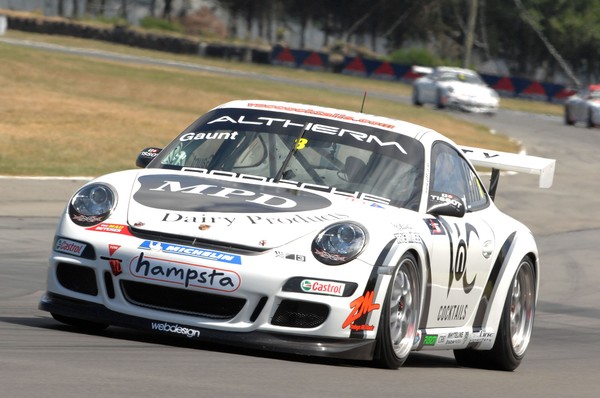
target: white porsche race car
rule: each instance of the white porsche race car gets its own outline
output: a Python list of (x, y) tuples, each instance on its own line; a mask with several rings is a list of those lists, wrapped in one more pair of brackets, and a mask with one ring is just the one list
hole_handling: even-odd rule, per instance
[(564, 107), (564, 122), (568, 125), (574, 125), (578, 122), (585, 123), (587, 127), (592, 128), (600, 125), (600, 84), (590, 85), (583, 88), (574, 95), (569, 97), (565, 102)]
[(492, 115), (497, 112), (500, 100), (497, 92), (484, 82), (477, 72), (472, 70), (454, 67), (439, 67), (433, 68), (417, 67), (419, 72), (425, 74), (413, 82), (412, 102), (416, 107), (425, 104), (433, 104), (438, 108), (456, 108), (466, 112), (483, 113)]
[(81, 328), (101, 329), (111, 325), (144, 329), (171, 335), (296, 354), (374, 360), (379, 367), (399, 368), (413, 350), (454, 350), (458, 364), (512, 370), (520, 364), (530, 341), (540, 278), (539, 254), (532, 234), (526, 227), (498, 210), (473, 165), (494, 169), (491, 182), (494, 187), (501, 169), (538, 174), (542, 188), (552, 184), (555, 160), (457, 146), (443, 136), (427, 128), (392, 119), (317, 106), (259, 100), (229, 102), (206, 113), (174, 139), (165, 149), (149, 148), (141, 153), (136, 163), (143, 168), (107, 174), (85, 184), (69, 201), (56, 233), (48, 271), (47, 290), (38, 305), (57, 320)]

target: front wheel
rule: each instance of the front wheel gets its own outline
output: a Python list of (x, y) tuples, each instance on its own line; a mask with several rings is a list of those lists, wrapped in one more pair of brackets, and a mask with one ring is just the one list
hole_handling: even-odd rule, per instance
[(571, 115), (568, 107), (565, 107), (564, 114), (564, 120), (565, 124), (571, 126), (575, 124), (575, 123)]
[(535, 314), (536, 288), (536, 278), (533, 264), (531, 259), (524, 257), (521, 262), (514, 276), (506, 298), (496, 340), (493, 347), (490, 351), (464, 350), (455, 350), (454, 355), (460, 366), (479, 367), (499, 370), (512, 371), (520, 365), (529, 344), (532, 332)]
[(436, 94), (436, 108), (439, 109), (443, 109), (446, 107), (447, 97), (443, 90), (439, 89), (438, 90)]
[(415, 257), (407, 252), (402, 258), (393, 275), (387, 294), (379, 324), (379, 329), (375, 354), (375, 363), (382, 368), (397, 369), (405, 362), (413, 346), (418, 326), (420, 306), (420, 288), (418, 268)]
[(415, 88), (413, 89), (412, 98), (412, 102), (414, 106), (421, 106), (424, 104), (420, 101), (419, 96), (419, 92), (417, 88)]

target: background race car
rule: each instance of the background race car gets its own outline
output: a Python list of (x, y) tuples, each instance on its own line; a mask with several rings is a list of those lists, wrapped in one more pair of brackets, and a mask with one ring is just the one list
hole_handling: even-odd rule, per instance
[(583, 88), (574, 95), (570, 97), (565, 101), (564, 108), (564, 120), (566, 125), (574, 125), (579, 122), (584, 123), (590, 128), (600, 126), (600, 85), (590, 85)]
[(499, 96), (495, 90), (486, 85), (477, 72), (468, 69), (453, 67), (438, 67), (434, 68), (416, 67), (424, 75), (413, 82), (412, 101), (414, 105), (433, 104), (440, 109), (448, 107), (470, 112), (495, 114), (499, 107)]

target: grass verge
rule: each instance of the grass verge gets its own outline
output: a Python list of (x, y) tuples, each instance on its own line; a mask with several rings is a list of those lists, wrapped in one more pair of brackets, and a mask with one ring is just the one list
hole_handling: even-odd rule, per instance
[[(308, 103), (345, 109), (359, 109), (361, 100), (360, 96), (346, 95), (326, 89), (316, 89), (275, 82), (196, 71), (184, 71), (169, 67), (149, 66), (57, 53), (0, 43), (0, 148), (0, 175), (96, 175), (132, 167), (138, 152), (145, 146), (163, 146), (204, 112), (221, 103), (235, 99), (268, 99)], [(314, 82), (339, 87), (408, 95), (410, 87), (402, 84), (284, 68), (202, 59), (197, 57), (172, 55), (99, 42), (10, 31), (7, 37), (48, 42), (188, 62), (200, 63)], [(414, 122), (434, 129), (463, 144), (516, 152), (518, 146), (506, 136), (489, 134), (485, 127), (469, 124), (446, 113), (371, 97), (367, 103), (367, 112)]]

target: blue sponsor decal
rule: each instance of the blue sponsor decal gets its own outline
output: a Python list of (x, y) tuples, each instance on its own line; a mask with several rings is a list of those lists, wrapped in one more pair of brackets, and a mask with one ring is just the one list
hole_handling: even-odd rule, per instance
[(139, 247), (139, 249), (165, 253), (185, 256), (210, 260), (232, 264), (241, 264), (241, 256), (193, 247), (152, 241), (144, 241)]

